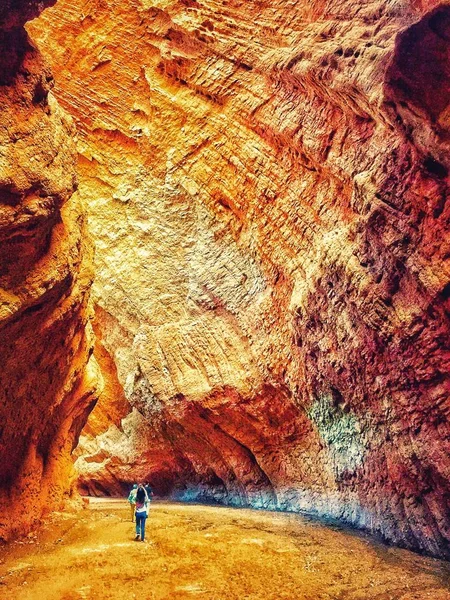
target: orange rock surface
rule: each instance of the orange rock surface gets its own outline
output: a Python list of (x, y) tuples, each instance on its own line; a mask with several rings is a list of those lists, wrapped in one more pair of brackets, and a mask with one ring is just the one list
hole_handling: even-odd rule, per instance
[(7, 540), (13, 534), (26, 533), (43, 513), (59, 506), (69, 490), (72, 467), (71, 452), (95, 399), (95, 361), (89, 359), (92, 345), (90, 327), (86, 328), (90, 312), (88, 301), (92, 277), (92, 252), (80, 199), (76, 193), (76, 153), (72, 120), (60, 109), (51, 92), (53, 76), (21, 25), (50, 2), (10, 2), (6, 0), (0, 8), (0, 356), (0, 537)]
[[(29, 27), (57, 74), (56, 97), (77, 123), (81, 197), (89, 208), (90, 228), (97, 245), (95, 295), (108, 391), (78, 451), (83, 486), (91, 491), (116, 493), (137, 478), (149, 478), (160, 493), (186, 499), (198, 498), (236, 504), (309, 511), (342, 519), (403, 545), (448, 558), (450, 537), (449, 356), (450, 265), (448, 185), (449, 162), (450, 8), (437, 2), (321, 0), (243, 2), (236, 0), (61, 0)], [(126, 401), (109, 410), (121, 387)]]

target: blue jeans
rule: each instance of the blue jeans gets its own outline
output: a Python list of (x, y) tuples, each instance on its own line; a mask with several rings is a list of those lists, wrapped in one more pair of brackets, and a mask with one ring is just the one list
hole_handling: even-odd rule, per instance
[(135, 516), (136, 520), (136, 535), (140, 535), (141, 540), (145, 540), (145, 526), (147, 515), (146, 511), (142, 513), (136, 512)]

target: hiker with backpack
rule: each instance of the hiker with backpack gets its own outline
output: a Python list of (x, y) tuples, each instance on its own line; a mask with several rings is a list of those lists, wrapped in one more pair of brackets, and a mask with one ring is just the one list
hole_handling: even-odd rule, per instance
[(145, 526), (147, 517), (147, 513), (149, 501), (149, 498), (145, 489), (143, 485), (139, 484), (136, 494), (136, 506), (135, 510), (136, 526), (136, 535), (135, 540), (145, 542)]
[(136, 497), (138, 486), (137, 484), (134, 484), (129, 494), (128, 499), (127, 499), (130, 504), (131, 514), (131, 521), (134, 522), (135, 516)]

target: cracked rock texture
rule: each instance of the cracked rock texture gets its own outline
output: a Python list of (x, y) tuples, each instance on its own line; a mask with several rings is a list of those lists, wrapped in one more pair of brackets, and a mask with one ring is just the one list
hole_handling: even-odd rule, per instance
[(71, 452), (95, 399), (95, 362), (89, 359), (91, 348), (88, 299), (92, 278), (92, 253), (80, 200), (76, 193), (74, 127), (69, 117), (61, 110), (51, 92), (53, 77), (22, 25), (51, 2), (7, 2), (0, 7), (0, 511), (0, 540), (27, 532), (45, 512), (60, 506), (70, 491), (70, 475), (73, 470)]
[(403, 0), (291, 0), (243, 1), (237, 0), (61, 0), (30, 27), (57, 72), (56, 97), (77, 122), (81, 195), (89, 206), (91, 230), (97, 244), (95, 296), (105, 392), (77, 451), (82, 487), (94, 493), (117, 493), (137, 478), (149, 478), (157, 492), (179, 498), (211, 500), (239, 505), (310, 511), (341, 519), (405, 546), (450, 557), (449, 346), (450, 260), (448, 191), (450, 122), (450, 6), (433, 1)]

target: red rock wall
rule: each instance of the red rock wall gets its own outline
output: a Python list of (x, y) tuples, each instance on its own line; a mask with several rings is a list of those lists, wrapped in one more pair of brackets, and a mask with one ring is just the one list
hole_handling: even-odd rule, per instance
[(88, 299), (92, 278), (92, 250), (87, 234), (84, 215), (76, 189), (74, 127), (68, 116), (62, 112), (50, 91), (53, 81), (52, 74), (22, 26), (26, 19), (37, 15), (45, 2), (5, 2), (0, 9), (0, 355), (0, 537), (5, 539), (28, 531), (44, 513), (60, 505), (69, 488), (69, 477), (73, 469), (70, 455), (95, 399), (95, 362), (89, 360), (92, 346), (90, 328), (86, 329), (89, 317)]
[(58, 73), (57, 96), (76, 121), (79, 132), (80, 193), (89, 203), (91, 229), (97, 244), (95, 295), (104, 347), (116, 366), (105, 374), (121, 385), (133, 412), (107, 427), (89, 431), (79, 450), (84, 487), (97, 492), (116, 492), (137, 477), (149, 477), (160, 491), (181, 497), (309, 511), (342, 519), (406, 546), (447, 557), (450, 537), (449, 382), (449, 307), (450, 297), (448, 176), (450, 8), (437, 2), (382, 1), (240, 2), (233, 0), (71, 2), (62, 0), (32, 28)]

